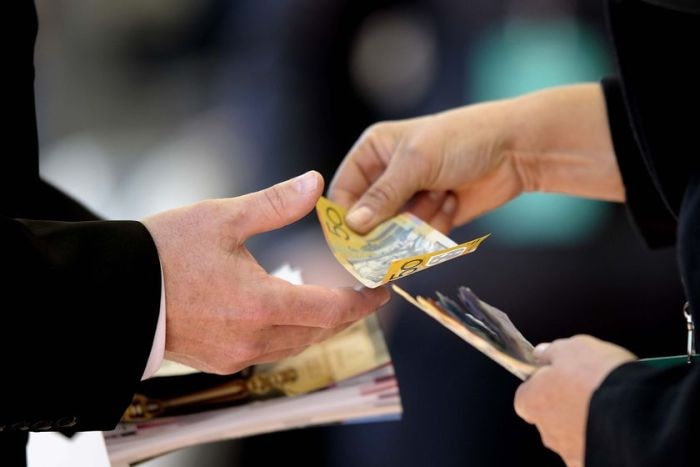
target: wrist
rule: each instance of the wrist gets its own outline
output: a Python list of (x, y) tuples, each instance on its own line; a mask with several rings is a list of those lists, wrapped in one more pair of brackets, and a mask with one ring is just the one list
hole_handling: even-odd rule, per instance
[(538, 107), (537, 99), (533, 99), (531, 94), (502, 100), (494, 103), (498, 114), (496, 126), (500, 128), (501, 132), (494, 148), (498, 158), (511, 167), (522, 193), (529, 192), (548, 191), (544, 169), (543, 153), (539, 139), (538, 119), (541, 111)]
[(610, 138), (604, 100), (600, 86), (596, 83), (565, 86), (527, 94), (503, 102), (507, 109), (504, 113), (506, 133), (504, 153), (513, 166), (520, 179), (524, 191), (536, 191), (566, 194), (615, 201), (624, 201), (624, 189)]

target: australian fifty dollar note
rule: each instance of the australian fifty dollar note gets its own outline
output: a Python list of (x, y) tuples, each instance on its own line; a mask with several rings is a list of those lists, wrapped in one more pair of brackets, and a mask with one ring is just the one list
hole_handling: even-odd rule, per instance
[(316, 205), (317, 213), (328, 245), (339, 262), (365, 286), (373, 288), (458, 257), (474, 252), (489, 234), (461, 244), (456, 243), (417, 217), (409, 213), (402, 213), (380, 224), (367, 234), (361, 235), (350, 229), (345, 222), (346, 209), (322, 196)]

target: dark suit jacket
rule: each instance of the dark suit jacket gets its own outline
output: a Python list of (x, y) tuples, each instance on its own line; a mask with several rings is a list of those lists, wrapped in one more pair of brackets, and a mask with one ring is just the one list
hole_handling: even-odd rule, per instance
[[(613, 142), (624, 181), (629, 209), (640, 231), (650, 245), (661, 246), (677, 242), (680, 268), (688, 301), (697, 321), (700, 314), (700, 118), (700, 0), (610, 0), (608, 4), (609, 22), (617, 54), (620, 77), (603, 81)], [(653, 369), (641, 363), (630, 363), (613, 371), (594, 395), (590, 407), (587, 431), (586, 466), (640, 467), (649, 466), (700, 466), (700, 363), (667, 369)], [(679, 310), (658, 310), (678, 314), (679, 328), (684, 327), (683, 313)]]
[(0, 166), (0, 264), (5, 278), (0, 283), (2, 302), (0, 306), (0, 354), (2, 358), (0, 390), (0, 465), (23, 465), (26, 431), (59, 430), (104, 430), (114, 427), (129, 402), (146, 365), (156, 328), (161, 296), (160, 267), (156, 248), (146, 228), (138, 222), (100, 222), (88, 210), (39, 179), (33, 84), (33, 49), (37, 26), (36, 14), (32, 0), (11, 0), (3, 6), (3, 84), (0, 88), (4, 117)]

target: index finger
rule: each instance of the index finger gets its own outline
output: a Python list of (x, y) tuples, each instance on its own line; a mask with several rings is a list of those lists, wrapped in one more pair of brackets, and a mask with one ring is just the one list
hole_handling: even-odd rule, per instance
[(379, 178), (388, 166), (396, 147), (395, 125), (391, 122), (381, 122), (368, 127), (358, 139), (349, 151), (337, 170), (329, 186), (328, 196), (332, 200), (348, 208), (354, 205), (361, 197)]
[(387, 165), (380, 157), (372, 155), (371, 150), (365, 142), (359, 142), (348, 154), (339, 167), (334, 176), (330, 184), (328, 192), (328, 197), (333, 201), (347, 208), (353, 206), (386, 169)]
[(275, 279), (271, 288), (261, 294), (264, 298), (266, 310), (276, 325), (289, 325), (328, 328), (332, 328), (342, 324), (356, 321), (370, 314), (388, 302), (390, 295), (388, 290), (382, 287), (374, 289), (363, 288), (356, 290), (348, 287), (338, 288), (331, 288), (315, 285), (293, 285), (281, 279), (271, 278)]

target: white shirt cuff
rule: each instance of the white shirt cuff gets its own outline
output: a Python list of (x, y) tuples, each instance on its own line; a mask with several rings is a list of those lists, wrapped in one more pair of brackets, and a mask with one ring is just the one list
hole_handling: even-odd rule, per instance
[(157, 327), (156, 330), (148, 361), (141, 379), (142, 381), (154, 375), (159, 368), (164, 358), (166, 337), (166, 328), (165, 324), (166, 318), (166, 310), (165, 293), (163, 273), (161, 267), (161, 295), (160, 308)]

